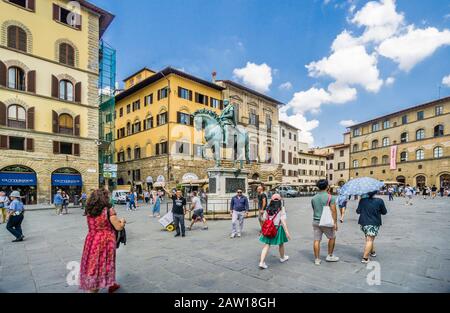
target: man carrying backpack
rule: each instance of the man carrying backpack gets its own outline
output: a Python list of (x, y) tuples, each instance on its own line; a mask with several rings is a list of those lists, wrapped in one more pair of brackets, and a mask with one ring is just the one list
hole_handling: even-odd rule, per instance
[(261, 254), (259, 266), (262, 269), (268, 269), (265, 259), (269, 251), (271, 245), (279, 245), (280, 261), (282, 263), (286, 262), (289, 258), (285, 253), (284, 244), (288, 242), (291, 238), (286, 221), (286, 214), (285, 209), (282, 205), (281, 196), (278, 194), (274, 194), (269, 205), (265, 211), (262, 218), (263, 222), (262, 227), (262, 233), (260, 240), (264, 245)]

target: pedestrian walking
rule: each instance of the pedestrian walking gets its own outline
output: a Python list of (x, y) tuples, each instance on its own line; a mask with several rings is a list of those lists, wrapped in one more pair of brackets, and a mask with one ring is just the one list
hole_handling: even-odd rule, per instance
[(288, 228), (285, 208), (282, 205), (281, 196), (278, 194), (274, 194), (271, 199), (270, 205), (265, 209), (262, 217), (263, 223), (261, 236), (259, 240), (264, 244), (261, 254), (259, 266), (262, 269), (267, 269), (268, 267), (265, 261), (270, 248), (270, 246), (279, 246), (280, 262), (282, 263), (286, 262), (290, 257), (285, 254), (285, 245), (291, 238)]
[(110, 294), (120, 288), (116, 281), (116, 231), (123, 230), (126, 223), (124, 218), (119, 219), (111, 204), (108, 191), (104, 189), (99, 189), (92, 192), (88, 200), (86, 209), (87, 215), (88, 233), (86, 237), (80, 267), (80, 273), (79, 280), (81, 289), (89, 292), (96, 293), (103, 288), (108, 288)]
[(63, 202), (62, 209), (62, 214), (68, 214), (68, 208), (70, 199), (68, 194), (64, 191), (62, 193)]
[(87, 196), (86, 192), (82, 192), (81, 196), (80, 196), (82, 207), (81, 205), (81, 209), (83, 210), (83, 216), (86, 216), (86, 210)]
[(392, 186), (388, 188), (388, 191), (389, 201), (394, 201), (394, 193), (395, 191), (393, 187)]
[(431, 189), (431, 195), (432, 199), (435, 199), (437, 192), (437, 188), (434, 184)]
[(160, 216), (160, 211), (161, 199), (158, 195), (156, 191), (153, 191), (152, 194), (153, 201), (152, 210), (152, 216), (155, 217), (155, 215), (158, 219)]
[(185, 238), (185, 225), (186, 203), (186, 199), (182, 196), (182, 192), (180, 189), (176, 189), (175, 193), (166, 190), (173, 202), (173, 206), (172, 209), (174, 224), (176, 227), (176, 232), (175, 237), (179, 237), (180, 235)]
[[(339, 258), (333, 254), (336, 240), (336, 233), (338, 229), (337, 220), (336, 199), (329, 192), (329, 185), (327, 180), (323, 179), (317, 182), (317, 187), (319, 188), (319, 192), (312, 198), (311, 202), (313, 210), (313, 223), (312, 223), (314, 235), (314, 243), (313, 247), (316, 265), (321, 265), (320, 252), (320, 245), (324, 233), (328, 239), (328, 254), (326, 258), (326, 262), (335, 262), (339, 261)], [(324, 208), (328, 206), (331, 211), (334, 227), (330, 227), (320, 226), (320, 222)]]
[(261, 185), (257, 187), (257, 196), (258, 216), (258, 220), (260, 224), (261, 230), (264, 222), (263, 217), (268, 203), (267, 199), (268, 199), (266, 194), (264, 191), (264, 187)]
[(191, 211), (193, 211), (193, 214), (191, 218), (191, 224), (188, 228), (188, 230), (192, 230), (193, 225), (197, 222), (198, 222), (202, 221), (204, 226), (203, 227), (204, 231), (208, 229), (206, 217), (205, 219), (204, 214), (204, 210), (202, 205), (201, 200), (196, 191), (193, 191), (192, 196)]
[(243, 231), (244, 221), (245, 217), (248, 217), (249, 205), (248, 198), (243, 194), (243, 190), (239, 188), (236, 192), (236, 195), (232, 197), (230, 209), (232, 218), (232, 232), (230, 238), (240, 237)]
[(16, 238), (11, 242), (20, 242), (24, 240), (24, 237), (21, 225), (23, 221), (24, 217), (24, 206), (21, 200), (21, 196), (19, 191), (13, 191), (10, 195), (11, 202), (8, 207), (7, 214), (8, 221), (6, 227), (7, 230)]
[(407, 184), (404, 190), (404, 192), (406, 199), (406, 205), (413, 205), (412, 200), (414, 192), (413, 191), (412, 187), (408, 184), (408, 186)]
[(150, 199), (150, 195), (149, 191), (145, 190), (144, 191), (144, 200), (146, 204), (148, 204)]
[(423, 199), (426, 199), (428, 195), (429, 188), (426, 186), (424, 186), (422, 192)]
[(344, 222), (344, 218), (346, 211), (346, 209), (348, 202), (346, 197), (342, 202), (338, 203), (339, 208), (340, 212), (340, 223), (342, 223)]
[(382, 224), (381, 215), (386, 215), (387, 211), (383, 199), (373, 197), (378, 193), (374, 191), (363, 197), (360, 200), (357, 208), (356, 213), (360, 215), (358, 223), (360, 225), (361, 229), (365, 236), (365, 247), (361, 263), (369, 263), (369, 256), (376, 257), (374, 241), (378, 234), (380, 228)]
[(9, 205), (9, 199), (4, 191), (0, 191), (0, 210), (1, 216), (0, 224), (5, 223), (6, 223), (7, 219), (7, 209)]
[(133, 207), (135, 211), (136, 209), (136, 197), (134, 192), (132, 191), (131, 190), (128, 194), (127, 198), (128, 202), (128, 206), (127, 210), (133, 211)]
[(62, 215), (63, 204), (64, 200), (62, 196), (62, 191), (60, 190), (58, 190), (56, 194), (54, 196), (53, 203), (55, 206), (56, 211), (56, 215), (58, 216)]

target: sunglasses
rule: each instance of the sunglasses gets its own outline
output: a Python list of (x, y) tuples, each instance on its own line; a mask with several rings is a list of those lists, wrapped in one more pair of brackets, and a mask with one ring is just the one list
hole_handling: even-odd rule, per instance
[(241, 194), (243, 193), (239, 191), (236, 193)]

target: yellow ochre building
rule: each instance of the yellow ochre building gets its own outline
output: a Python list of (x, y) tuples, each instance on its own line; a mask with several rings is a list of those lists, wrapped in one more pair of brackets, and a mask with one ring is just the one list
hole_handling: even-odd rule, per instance
[(87, 1), (39, 0), (1, 0), (0, 6), (0, 190), (19, 190), (25, 197), (25, 204), (50, 203), (54, 192), (60, 187), (69, 192), (71, 196), (98, 186), (98, 143), (99, 93), (98, 89), (99, 69), (99, 41), (113, 19), (113, 15)]

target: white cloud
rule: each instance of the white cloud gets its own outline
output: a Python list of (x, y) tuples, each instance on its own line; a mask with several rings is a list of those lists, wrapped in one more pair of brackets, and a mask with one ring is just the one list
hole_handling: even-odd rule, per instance
[(351, 120), (343, 120), (338, 123), (342, 126), (346, 127), (350, 127), (358, 123), (357, 121)]
[(313, 135), (312, 135), (311, 131), (319, 126), (319, 120), (312, 120), (308, 121), (302, 114), (297, 114), (289, 116), (282, 109), (280, 112), (280, 120), (284, 121), (300, 129), (298, 136), (299, 136), (298, 141), (307, 143), (311, 146), (314, 141)]
[(364, 26), (365, 30), (362, 36), (362, 40), (365, 42), (380, 42), (394, 35), (398, 30), (404, 21), (404, 17), (403, 13), (398, 13), (396, 10), (395, 0), (381, 0), (380, 2), (374, 1), (369, 2), (359, 11), (355, 15), (351, 22), (359, 26)]
[(442, 84), (450, 88), (450, 75), (449, 75), (445, 77), (444, 77), (442, 81)]
[(393, 77), (388, 77), (385, 82), (386, 87), (387, 86), (390, 86), (394, 84), (395, 82), (395, 78)]
[(448, 30), (440, 31), (432, 26), (425, 29), (416, 29), (412, 24), (404, 34), (390, 38), (381, 43), (377, 50), (383, 56), (391, 59), (398, 63), (401, 70), (408, 72), (417, 64), (433, 54), (439, 47), (446, 45), (450, 45), (450, 31)]
[(293, 87), (291, 82), (284, 82), (286, 83), (282, 83), (279, 87), (279, 89), (284, 90), (289, 90), (293, 88), (291, 87)]
[(335, 43), (334, 48), (339, 47), (333, 54), (317, 62), (313, 62), (306, 66), (309, 71), (309, 75), (312, 77), (328, 76), (334, 78), (338, 84), (353, 85), (359, 85), (367, 90), (371, 92), (378, 92), (384, 82), (379, 77), (379, 71), (377, 67), (377, 58), (375, 54), (368, 54), (364, 46), (360, 45), (354, 46), (348, 46), (344, 48), (342, 42), (338, 44)]
[(330, 94), (326, 90), (313, 87), (308, 90), (295, 93), (293, 97), (287, 105), (288, 108), (292, 108), (294, 113), (298, 113), (302, 114), (306, 112), (311, 112), (315, 113), (319, 112), (320, 106), (325, 103), (329, 103), (331, 100)]
[(263, 92), (268, 92), (269, 88), (272, 83), (272, 68), (265, 63), (259, 65), (248, 61), (245, 67), (233, 70), (233, 73), (236, 78), (240, 80), (246, 85), (258, 91)]

